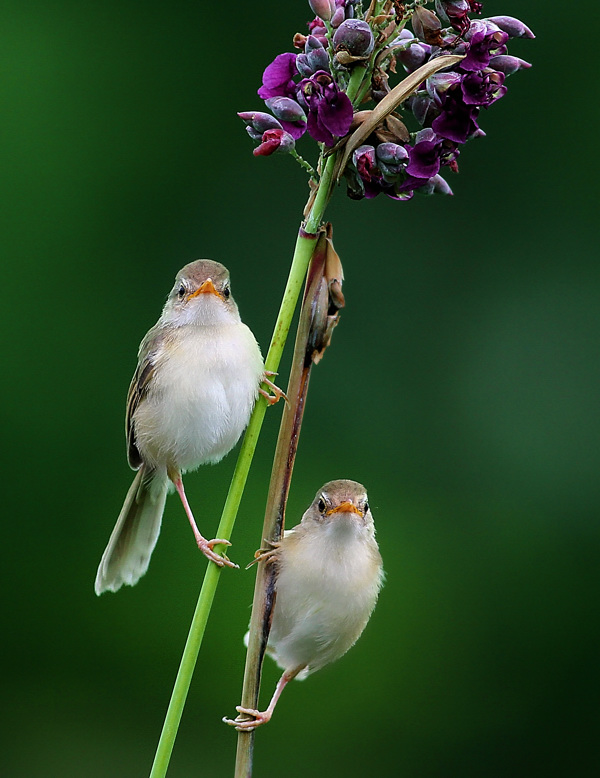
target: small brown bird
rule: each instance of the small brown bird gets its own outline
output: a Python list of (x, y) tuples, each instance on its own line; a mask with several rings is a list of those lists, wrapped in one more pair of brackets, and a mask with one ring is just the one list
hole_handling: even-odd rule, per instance
[[(179, 494), (199, 547), (208, 559), (219, 565), (238, 566), (212, 550), (216, 544), (231, 545), (224, 539), (206, 540), (199, 531), (184, 491), (182, 474), (203, 464), (217, 462), (234, 447), (247, 424), (259, 392), (275, 402), (283, 393), (267, 379), (259, 347), (250, 329), (242, 322), (230, 290), (229, 272), (222, 264), (206, 259), (190, 263), (179, 271), (158, 322), (146, 335), (139, 348), (138, 364), (127, 395), (126, 430), (129, 465), (137, 472), (99, 566), (95, 586), (98, 595), (107, 590), (116, 591), (124, 584), (134, 585), (145, 572), (159, 533), (168, 489), (171, 483)], [(259, 387), (263, 381), (276, 391), (273, 397)]]
[(342, 656), (357, 640), (365, 628), (375, 605), (383, 580), (382, 562), (375, 536), (374, 524), (365, 487), (352, 480), (337, 480), (325, 484), (319, 491), (297, 527), (285, 532), (281, 542), (258, 559), (277, 564), (276, 597), (267, 651), (284, 671), (269, 705), (265, 711), (237, 707), (237, 712), (252, 719), (222, 719), (239, 730), (251, 730), (269, 721), (284, 687), (293, 678), (301, 679)]

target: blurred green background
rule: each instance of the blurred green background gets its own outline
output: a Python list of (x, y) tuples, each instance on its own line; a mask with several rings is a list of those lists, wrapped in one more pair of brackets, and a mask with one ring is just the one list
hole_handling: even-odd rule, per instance
[[(535, 41), (514, 41), (510, 51), (535, 63), (533, 68), (510, 78), (508, 96), (481, 117), (487, 136), (465, 147), (452, 197), (352, 202), (340, 188), (328, 213), (346, 273), (346, 308), (330, 349), (313, 378), (287, 516), (294, 525), (322, 482), (340, 476), (360, 480), (368, 486), (388, 578), (372, 620), (357, 646), (337, 664), (287, 689), (273, 722), (257, 735), (255, 776), (405, 776), (409, 778), (599, 775), (598, 636), (600, 297), (597, 245), (597, 103), (588, 92), (594, 46), (582, 40), (593, 17), (564, 16), (564, 3), (487, 0), (485, 12), (519, 15), (538, 33)], [(236, 111), (263, 106), (255, 93), (263, 69), (310, 17), (305, 2), (248, 4), (65, 2), (5, 4), (0, 55), (3, 269), (2, 429), (5, 484), (2, 556), (2, 775), (19, 778), (147, 776), (205, 567), (178, 502), (169, 499), (161, 538), (146, 577), (134, 588), (97, 599), (92, 589), (96, 568), (132, 477), (126, 463), (123, 430), (124, 403), (139, 340), (156, 319), (177, 269), (197, 257), (213, 257), (229, 266), (242, 316), (267, 349), (306, 193), (303, 172), (288, 158), (255, 159)], [(223, 574), (168, 776), (232, 776), (236, 736), (219, 721), (238, 704), (254, 572)], [(234, 536), (233, 559), (244, 564), (259, 544), (263, 509), (280, 409), (270, 410)], [(187, 478), (187, 489), (202, 529), (212, 536), (235, 462), (235, 455)], [(262, 692), (266, 702), (279, 673), (269, 662)]]

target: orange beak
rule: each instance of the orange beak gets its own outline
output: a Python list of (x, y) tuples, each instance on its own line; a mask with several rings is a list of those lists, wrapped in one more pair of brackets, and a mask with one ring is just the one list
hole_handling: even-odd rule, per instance
[(364, 517), (364, 512), (362, 511), (350, 501), (344, 501), (337, 506), (327, 511), (326, 516), (337, 513), (348, 512), (353, 513), (357, 515), (362, 518)]
[(218, 291), (209, 277), (205, 282), (203, 282), (199, 288), (189, 296), (188, 301), (195, 297), (201, 294), (213, 294), (218, 297), (222, 297)]

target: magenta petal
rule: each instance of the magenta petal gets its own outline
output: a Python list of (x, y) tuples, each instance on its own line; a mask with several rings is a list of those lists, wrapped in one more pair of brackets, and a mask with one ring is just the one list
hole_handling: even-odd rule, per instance
[(303, 136), (307, 130), (307, 122), (303, 121), (293, 122), (281, 121), (281, 124), (284, 130), (285, 130), (296, 140)]
[(289, 52), (278, 55), (273, 62), (269, 64), (263, 73), (263, 85), (258, 91), (258, 95), (265, 100), (271, 97), (282, 96), (289, 96), (290, 91), (294, 88), (295, 84), (292, 80), (293, 76), (297, 74), (296, 59), (297, 55)]
[(307, 123), (307, 129), (310, 136), (318, 142), (324, 143), (328, 146), (332, 146), (335, 141), (334, 137), (319, 119), (318, 113), (316, 111), (312, 111), (308, 114)]
[(334, 98), (319, 103), (318, 108), (319, 119), (323, 126), (335, 136), (342, 137), (349, 131), (353, 116), (353, 108), (351, 102), (345, 93), (340, 91), (336, 94)]

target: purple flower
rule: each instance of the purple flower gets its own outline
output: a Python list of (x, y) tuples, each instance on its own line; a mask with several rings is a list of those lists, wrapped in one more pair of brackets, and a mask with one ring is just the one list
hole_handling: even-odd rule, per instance
[(307, 126), (309, 134), (317, 141), (324, 143), (329, 146), (333, 145), (336, 137), (344, 136), (349, 130), (353, 115), (353, 110), (351, 102), (345, 93), (340, 91), (330, 74), (324, 71), (319, 71), (312, 76), (302, 80), (298, 86), (297, 95), (298, 100), (308, 111), (308, 119)]
[(284, 53), (277, 56), (273, 62), (267, 66), (263, 74), (263, 85), (258, 91), (258, 95), (263, 99), (280, 96), (291, 97), (295, 97), (296, 84), (293, 80), (293, 76), (298, 72), (296, 62), (297, 55), (292, 53)]
[(441, 137), (459, 143), (463, 143), (477, 132), (479, 128), (476, 120), (479, 112), (479, 106), (465, 105), (462, 99), (462, 93), (456, 94), (456, 90), (447, 94), (440, 115), (433, 120), (431, 126), (435, 133)]
[(471, 0), (435, 0), (435, 7), (437, 12), (444, 21), (448, 21), (457, 32), (462, 35), (469, 29), (470, 23), (468, 16), (469, 12), (481, 13), (482, 3), (474, 2)]
[(431, 128), (426, 128), (417, 133), (414, 146), (407, 145), (409, 161), (405, 171), (411, 176), (418, 179), (429, 179), (438, 174), (440, 167), (440, 154), (442, 141)]
[(505, 77), (503, 73), (494, 71), (489, 72), (483, 71), (480, 73), (470, 73), (465, 76), (461, 85), (463, 100), (466, 105), (473, 105), (488, 106), (506, 94), (507, 88), (503, 86)]
[(471, 25), (469, 30), (465, 37), (468, 44), (468, 50), (465, 58), (460, 63), (460, 68), (465, 71), (479, 71), (487, 67), (492, 57), (507, 53), (505, 44), (508, 39), (508, 34), (500, 30), (493, 24), (488, 24), (484, 21), (475, 21)]
[(295, 143), (294, 138), (283, 129), (269, 129), (263, 133), (261, 144), (252, 151), (255, 156), (268, 156), (274, 153), (288, 153), (294, 149)]

